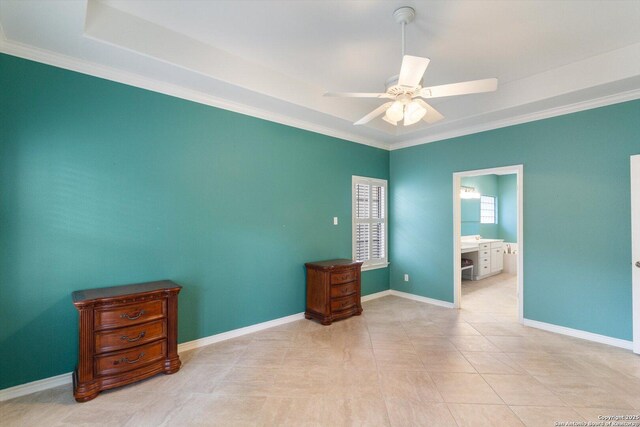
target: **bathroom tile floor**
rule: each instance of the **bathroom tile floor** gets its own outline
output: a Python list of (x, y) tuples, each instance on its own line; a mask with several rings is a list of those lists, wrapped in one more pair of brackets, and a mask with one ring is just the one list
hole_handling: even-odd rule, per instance
[(56, 426), (73, 425), (156, 426), (216, 425), (225, 426), (430, 426), (552, 426), (557, 422), (599, 421), (602, 416), (640, 415), (640, 357), (630, 351), (521, 326), (516, 321), (515, 277), (503, 274), (477, 282), (463, 282), (462, 309), (458, 311), (391, 296), (364, 302), (364, 314), (325, 327), (305, 319), (180, 354), (184, 365), (178, 373), (168, 376), (160, 375), (134, 385), (103, 393), (91, 402), (79, 404), (73, 400), (70, 384), (0, 403), (1, 426)]

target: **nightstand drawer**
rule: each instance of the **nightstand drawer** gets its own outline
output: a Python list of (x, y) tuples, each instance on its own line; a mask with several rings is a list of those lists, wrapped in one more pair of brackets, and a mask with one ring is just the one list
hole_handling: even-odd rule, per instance
[(132, 325), (147, 322), (151, 320), (159, 319), (164, 317), (166, 313), (165, 302), (164, 298), (140, 303), (120, 306), (114, 309), (99, 309), (95, 311), (95, 329), (99, 330)]
[(125, 349), (149, 342), (157, 339), (166, 337), (166, 323), (164, 319), (153, 322), (112, 330), (95, 333), (95, 353), (101, 353)]
[(333, 285), (331, 288), (331, 298), (337, 298), (346, 296), (351, 295), (356, 293), (358, 289), (358, 285), (356, 281), (352, 282), (346, 283), (339, 285)]
[(331, 273), (331, 277), (330, 280), (332, 285), (337, 284), (339, 284), (349, 282), (356, 280), (356, 271), (352, 269), (346, 271), (335, 273)]
[(337, 299), (331, 299), (331, 311), (339, 311), (348, 309), (357, 305), (357, 296), (355, 295)]
[(132, 348), (132, 349), (100, 356), (96, 356), (95, 361), (96, 376), (109, 375), (123, 372), (133, 370), (152, 362), (163, 359), (166, 354), (166, 341), (159, 341), (154, 343)]

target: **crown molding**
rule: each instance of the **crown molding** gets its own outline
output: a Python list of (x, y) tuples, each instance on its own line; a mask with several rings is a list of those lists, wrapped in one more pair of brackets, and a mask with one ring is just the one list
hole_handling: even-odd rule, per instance
[(485, 124), (466, 127), (451, 131), (440, 133), (427, 137), (413, 139), (393, 144), (389, 147), (391, 151), (444, 140), (520, 124), (554, 117), (591, 109), (639, 99), (640, 99), (640, 89), (634, 89), (632, 90), (557, 107), (546, 109), (501, 120), (491, 121)]
[(270, 111), (216, 97), (209, 94), (153, 79), (144, 76), (61, 54), (8, 40), (0, 27), (0, 53), (6, 54), (41, 63), (120, 83), (214, 107), (265, 120), (364, 145), (386, 150), (390, 148), (389, 144), (351, 133), (337, 130), (331, 128)]
[(424, 137), (415, 138), (396, 143), (389, 143), (338, 130), (263, 109), (213, 96), (204, 92), (189, 89), (129, 72), (15, 42), (7, 39), (0, 25), (0, 52), (25, 59), (116, 82), (218, 108), (344, 140), (385, 150), (392, 151), (501, 128), (563, 115), (633, 100), (640, 99), (640, 88), (615, 94), (516, 116), (500, 120), (495, 120), (479, 125), (473, 125)]

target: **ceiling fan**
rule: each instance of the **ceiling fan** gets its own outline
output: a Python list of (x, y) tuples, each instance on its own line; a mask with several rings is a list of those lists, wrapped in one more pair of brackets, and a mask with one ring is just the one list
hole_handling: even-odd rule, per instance
[(403, 59), (399, 75), (389, 78), (386, 83), (386, 91), (382, 93), (325, 93), (325, 96), (338, 97), (371, 98), (392, 99), (354, 123), (354, 125), (363, 125), (384, 113), (383, 120), (395, 126), (402, 120), (405, 127), (423, 120), (430, 124), (442, 120), (444, 116), (422, 99), (435, 98), (495, 91), (497, 87), (497, 78), (492, 78), (427, 87), (422, 86), (423, 76), (430, 61), (429, 59), (405, 54), (405, 26), (415, 19), (415, 10), (410, 7), (401, 7), (393, 13), (394, 18), (402, 27), (402, 51)]

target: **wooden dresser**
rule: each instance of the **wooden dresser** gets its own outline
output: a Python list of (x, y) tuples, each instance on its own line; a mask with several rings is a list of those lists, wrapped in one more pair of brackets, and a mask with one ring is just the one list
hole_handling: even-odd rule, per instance
[(324, 325), (330, 325), (332, 321), (362, 314), (361, 299), (361, 268), (362, 262), (353, 261), (349, 259), (337, 259), (324, 261), (305, 263), (306, 271), (307, 299), (305, 315), (307, 319), (315, 318)]
[(169, 280), (121, 286), (78, 291), (72, 293), (73, 302), (79, 312), (79, 355), (78, 364), (73, 374), (73, 388), (76, 401), (83, 402), (93, 399), (102, 391), (144, 379), (161, 372), (168, 374), (176, 373), (181, 365), (177, 350), (177, 297), (182, 287)]

